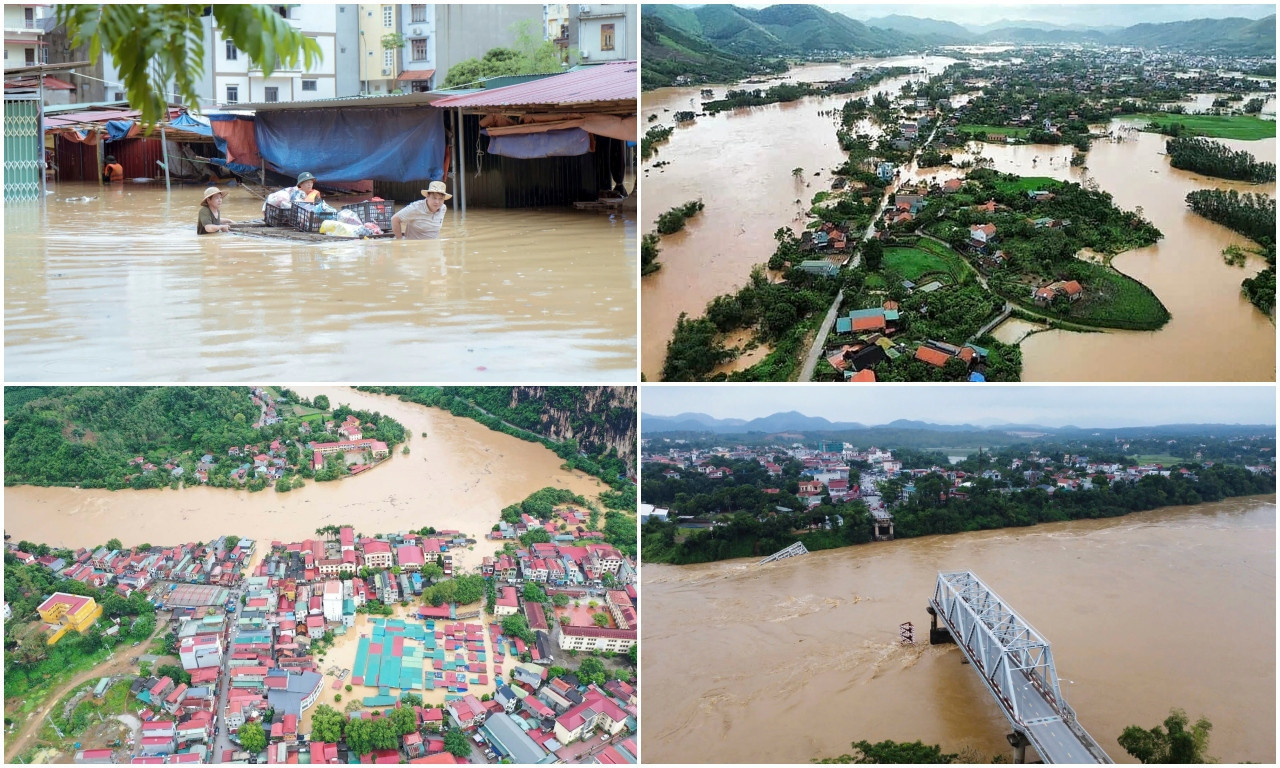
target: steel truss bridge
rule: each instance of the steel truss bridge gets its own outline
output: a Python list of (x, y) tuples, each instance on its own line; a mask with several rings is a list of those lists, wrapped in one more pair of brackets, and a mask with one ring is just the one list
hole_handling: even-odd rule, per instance
[(1077, 721), (1075, 713), (1062, 696), (1049, 642), (970, 571), (939, 572), (933, 597), (929, 600), (929, 611), (933, 618), (930, 640), (934, 643), (955, 641), (1013, 726), (1010, 742), (1016, 749), (1016, 762), (1024, 762), (1026, 745), (1032, 746), (1045, 763), (1113, 763), (1107, 754)]
[(758, 565), (763, 565), (772, 562), (791, 557), (808, 554), (808, 551), (803, 542), (797, 542), (775, 553), (759, 562)]

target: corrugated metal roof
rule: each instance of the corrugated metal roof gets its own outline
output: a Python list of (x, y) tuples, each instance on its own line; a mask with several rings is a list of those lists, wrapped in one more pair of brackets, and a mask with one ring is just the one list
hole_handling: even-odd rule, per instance
[(436, 102), (433, 106), (466, 108), (483, 107), (557, 105), (599, 102), (616, 102), (635, 101), (638, 95), (637, 62), (631, 61), (604, 64), (573, 71), (527, 83), (492, 89), (473, 94), (447, 97)]
[(234, 113), (247, 111), (260, 112), (299, 109), (310, 109), (327, 108), (407, 106), (428, 105), (439, 99), (440, 95), (434, 92), (361, 95), (302, 101), (242, 103), (224, 105), (218, 109), (209, 111), (214, 113), (221, 112)]

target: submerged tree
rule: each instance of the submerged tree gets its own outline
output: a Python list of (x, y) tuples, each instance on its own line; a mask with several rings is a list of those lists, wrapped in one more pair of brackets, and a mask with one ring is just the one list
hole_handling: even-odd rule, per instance
[(1126, 727), (1117, 742), (1131, 755), (1144, 764), (1201, 764), (1210, 760), (1206, 753), (1212, 725), (1208, 719), (1203, 717), (1189, 727), (1189, 719), (1185, 711), (1175, 707), (1164, 721), (1163, 727), (1157, 726), (1149, 730), (1136, 726)]
[(845, 754), (832, 758), (824, 758), (815, 762), (826, 764), (947, 764), (955, 762), (959, 755), (952, 753), (944, 753), (939, 745), (926, 745), (919, 741), (902, 743), (886, 740), (873, 744), (864, 740), (850, 744), (855, 751), (851, 754)]

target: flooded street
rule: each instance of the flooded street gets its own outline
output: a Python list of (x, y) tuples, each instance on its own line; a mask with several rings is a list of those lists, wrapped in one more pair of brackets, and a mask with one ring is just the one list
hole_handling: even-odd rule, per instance
[[(118, 491), (22, 486), (4, 488), (5, 530), (15, 538), (71, 547), (90, 546), (116, 536), (127, 546), (141, 543), (166, 544), (209, 539), (232, 533), (257, 539), (302, 540), (320, 526), (350, 523), (365, 535), (431, 526), (459, 530), (481, 539), (498, 522), (501, 509), (548, 485), (593, 497), (605, 488), (594, 476), (560, 470), (561, 459), (543, 446), (490, 430), (474, 421), (393, 398), (334, 387), (294, 387), (304, 397), (326, 394), (335, 408), (342, 403), (392, 416), (406, 427), (410, 455), (395, 450), (388, 462), (361, 475), (327, 483), (308, 481), (302, 489), (281, 494), (270, 489), (255, 493), (204, 487), (169, 490)], [(455, 563), (461, 569), (478, 566), (482, 556), (491, 552), (477, 549), (455, 552)]]
[[(660, 271), (642, 278), (642, 370), (648, 382), (659, 380), (668, 341), (681, 311), (696, 318), (714, 296), (733, 292), (747, 281), (752, 266), (766, 262), (777, 246), (772, 234), (784, 225), (799, 233), (807, 220), (802, 217), (817, 192), (830, 189), (830, 171), (845, 161), (836, 138), (836, 118), (818, 113), (839, 109), (861, 93), (824, 97), (809, 97), (793, 102), (733, 110), (682, 124), (643, 166), (645, 232), (652, 231), (657, 217), (671, 208), (700, 197), (707, 207), (689, 220), (683, 231), (660, 238)], [(642, 94), (641, 128), (672, 124), (674, 112), (701, 109), (700, 88), (663, 88)], [(850, 65), (820, 64), (791, 70), (785, 78), (770, 78), (767, 85), (786, 80), (824, 81), (845, 78), (855, 70)], [(939, 57), (900, 57), (859, 62), (863, 66), (925, 66), (936, 72), (956, 60)], [(924, 75), (889, 78), (869, 91), (895, 93), (909, 80), (922, 80)], [(768, 86), (747, 84), (711, 86), (716, 98), (723, 97), (725, 90)], [(792, 175), (795, 168), (804, 169), (800, 176)], [(657, 122), (647, 122), (652, 114), (658, 115)], [(671, 164), (654, 168), (659, 161)]]
[[(425, 241), (336, 241), (319, 245), (228, 234), (199, 236), (194, 232), (200, 189), (136, 184), (103, 191), (95, 184), (54, 184), (46, 205), (11, 203), (5, 209), (5, 358), (8, 381), (162, 380), (194, 381), (290, 378), (310, 370), (309, 380), (619, 381), (635, 378), (637, 256), (635, 214), (608, 215), (567, 210), (470, 210), (464, 217), (450, 207), (442, 239)], [(261, 201), (244, 189), (232, 187), (222, 213), (237, 222), (261, 217)]]
[[(905, 540), (820, 552), (764, 566), (745, 559), (692, 566), (645, 565), (644, 684), (653, 700), (645, 712), (647, 762), (803, 762), (848, 752), (853, 740), (925, 741), (952, 753), (970, 746), (986, 761), (998, 754), (1009, 760), (1008, 723), (972, 668), (954, 645), (929, 646), (926, 606), (939, 570), (972, 570), (1051, 642), (1064, 695), (1084, 726), (1116, 761), (1135, 762), (1115, 742), (1126, 725), (1154, 727), (1176, 706), (1213, 723), (1208, 753), (1221, 762), (1275, 762), (1275, 703), (1276, 537), (1275, 496), (1259, 496), (1188, 507), (1173, 507), (1123, 517)], [(919, 645), (900, 646), (897, 626), (913, 621)]]

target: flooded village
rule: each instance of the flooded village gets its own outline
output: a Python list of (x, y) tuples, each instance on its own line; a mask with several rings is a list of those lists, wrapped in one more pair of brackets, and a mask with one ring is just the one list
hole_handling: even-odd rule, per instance
[[(285, 8), (284, 23), (323, 44), (319, 63), (266, 75), (207, 16), (202, 22), (207, 62), (195, 104), (169, 97), (152, 131), (127, 101), (112, 59), (91, 63), (44, 6), (27, 6), (58, 57), (16, 68), (6, 59), (6, 110), (43, 108), (10, 146), (31, 154), (23, 178), (12, 163), (6, 173), (6, 354), (11, 380), (201, 380), (294, 376), (304, 370), (326, 371), (312, 380), (616, 380), (635, 378), (636, 46), (622, 31), (637, 13), (634, 6), (578, 6), (546, 15), (542, 6), (350, 6), (329, 4)], [(430, 238), (395, 236), (431, 183), (440, 182), (447, 201)], [(193, 226), (211, 190), (219, 190), (228, 231), (198, 236)], [(277, 190), (296, 190), (305, 175), (324, 199), (281, 209), (264, 201)], [(491, 50), (535, 73), (490, 75), (481, 60)], [(582, 39), (569, 57), (568, 29)]]
[[(29, 654), (33, 673), (6, 685), (6, 759), (24, 762), (405, 762), (495, 764), (502, 762), (638, 762), (638, 691), (635, 682), (638, 605), (634, 518), (616, 510), (635, 486), (586, 460), (578, 470), (528, 433), (505, 434), (477, 419), (393, 396), (333, 387), (254, 388), (233, 418), (217, 402), (241, 402), (241, 394), (192, 402), (192, 422), (210, 412), (264, 434), (296, 434), (212, 452), (185, 451), (167, 461), (154, 451), (109, 472), (132, 488), (39, 487), (6, 477), (6, 633), (17, 642), (5, 655)], [(630, 429), (610, 415), (620, 432), (578, 432), (584, 451), (604, 437), (633, 457), (634, 414)], [(578, 394), (580, 408), (634, 409), (634, 391)], [(41, 393), (8, 391), (7, 396), (40, 406)], [(61, 676), (44, 669), (56, 656), (73, 669)], [(40, 457), (28, 456), (18, 471), (35, 472)], [(542, 402), (533, 391), (513, 394), (528, 405)], [(30, 589), (46, 582), (54, 586), (51, 597)], [(90, 392), (49, 394), (86, 401)], [(21, 687), (36, 693), (25, 701), (13, 694)], [(549, 414), (568, 405), (562, 393)]]
[[(697, 198), (705, 206), (679, 232), (658, 237), (657, 268), (642, 278), (642, 369), (647, 379), (859, 380), (1273, 380), (1275, 333), (1271, 312), (1252, 306), (1241, 282), (1271, 274), (1265, 245), (1187, 209), (1187, 193), (1210, 188), (1274, 197), (1274, 182), (1232, 181), (1171, 167), (1163, 136), (1146, 125), (1207, 112), (1211, 140), (1262, 162), (1274, 158), (1275, 77), (1257, 73), (1263, 61), (1133, 49), (1005, 46), (938, 46), (925, 55), (871, 58), (826, 50), (791, 59), (786, 74), (756, 74), (726, 86), (690, 70), (683, 82), (645, 92), (641, 121), (656, 139), (641, 169), (649, 200), (644, 231), (667, 208)], [(950, 243), (939, 217), (967, 227), (988, 224), (956, 209), (956, 204), (980, 207), (993, 195), (970, 184), (992, 171), (1024, 179), (1027, 193), (1059, 181), (1077, 183), (1085, 196), (1105, 192), (1112, 211), (1083, 223), (1051, 204), (1053, 189), (1015, 209), (1038, 227), (1059, 228), (1086, 267), (1058, 261), (1049, 271), (1034, 267), (1016, 251), (1044, 252), (1043, 232), (1011, 248), (996, 232)], [(1146, 220), (1161, 235), (1146, 242), (1114, 238), (1103, 254), (1082, 246), (1112, 217)], [(1184, 366), (1176, 352), (1216, 340), (1226, 340), (1228, 351), (1211, 366)], [(771, 319), (767, 309), (784, 294), (796, 310)], [(880, 241), (873, 266), (864, 262), (865, 236)], [(791, 285), (795, 268), (829, 279)], [(890, 75), (856, 91), (858, 82), (877, 69)], [(1246, 251), (1238, 266), (1223, 259), (1229, 247)], [(1051, 287), (1081, 282), (1079, 295)], [(962, 359), (966, 371), (945, 369), (952, 358)], [(679, 69), (676, 53), (661, 72)], [(751, 185), (727, 183), (729, 178), (751, 178)], [(858, 318), (874, 310), (882, 320)]]
[[(1139, 762), (1127, 737), (1135, 725), (1145, 733), (1177, 709), (1213, 724), (1198, 750), (1221, 761), (1271, 761), (1275, 752), (1275, 672), (1270, 628), (1275, 620), (1274, 387), (1144, 388), (1140, 394), (1123, 387), (930, 388), (808, 388), (803, 404), (777, 386), (742, 385), (731, 400), (711, 384), (646, 391), (641, 440), (641, 536), (646, 612), (642, 635), (647, 761), (783, 763), (850, 762), (840, 755), (932, 754), (938, 763), (1053, 762), (1055, 744), (1028, 746), (1026, 736), (1042, 723), (1061, 719), (1086, 729), (1103, 754), (1064, 762)], [(965, 596), (986, 613), (960, 631), (936, 603), (941, 576), (970, 573), (1000, 597), (997, 604)], [(1000, 698), (1014, 699), (1038, 683), (1062, 702), (1040, 716), (1026, 704), (1010, 713)], [(1001, 675), (1022, 647), (1043, 653), (1029, 684)], [(1257, 412), (1205, 412), (1202, 404), (1236, 393)], [(1004, 648), (999, 667), (972, 659), (990, 648)], [(687, 663), (690, 648), (716, 648), (697, 665)], [(1138, 426), (1153, 417), (1183, 426)], [(1209, 669), (1205, 657), (1236, 660)], [(921, 392), (934, 407), (920, 413)]]

